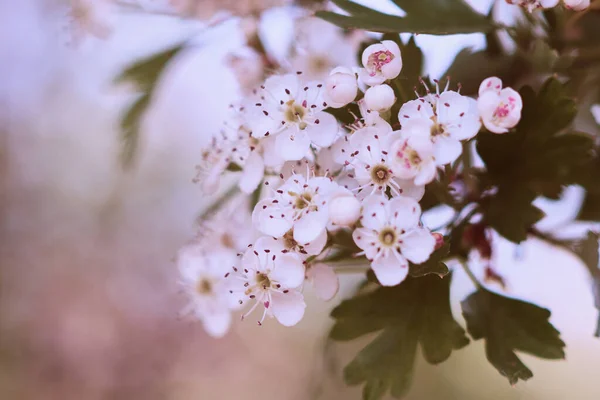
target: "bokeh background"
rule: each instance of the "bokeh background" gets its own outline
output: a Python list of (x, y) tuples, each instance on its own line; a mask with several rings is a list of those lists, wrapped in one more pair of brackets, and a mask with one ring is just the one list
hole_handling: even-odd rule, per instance
[[(331, 323), (328, 313), (344, 296), (350, 296), (361, 277), (343, 277), (340, 294), (331, 302), (324, 304), (308, 293), (307, 316), (292, 330), (270, 323), (260, 328), (252, 324), (237, 323), (223, 340), (207, 337), (199, 323), (177, 318), (185, 300), (178, 291), (176, 270), (172, 260), (179, 246), (195, 233), (194, 218), (210, 200), (191, 182), (201, 148), (218, 129), (229, 103), (241, 95), (234, 72), (225, 61), (226, 53), (240, 45), (237, 32), (228, 26), (204, 38), (200, 46), (170, 67), (145, 121), (136, 167), (124, 173), (119, 164), (119, 115), (132, 97), (130, 88), (114, 85), (113, 80), (126, 65), (202, 29), (203, 22), (133, 12), (114, 15), (107, 38), (84, 37), (75, 42), (53, 0), (0, 0), (0, 399), (76, 399), (260, 400), (359, 399), (361, 391), (343, 386), (341, 369), (362, 343), (331, 345), (324, 339)], [(513, 388), (485, 360), (482, 342), (475, 342), (436, 368), (418, 360), (411, 399), (487, 399), (594, 400), (600, 398), (600, 340), (592, 337), (597, 316), (585, 268), (572, 255), (532, 240), (518, 247), (496, 239), (495, 264), (508, 283), (506, 293), (552, 309), (552, 318), (567, 344), (567, 361), (544, 361), (522, 355), (536, 377)], [(483, 46), (481, 35), (461, 35), (439, 39), (422, 35), (417, 38), (427, 55), (427, 73), (438, 76), (463, 46)], [(567, 224), (576, 212), (582, 193), (571, 187), (561, 202), (539, 201), (553, 216), (542, 222), (542, 228), (579, 233), (588, 228)], [(474, 288), (459, 270), (455, 273), (452, 291), (455, 317), (462, 322), (458, 302)], [(394, 11), (385, 0), (363, 0), (364, 4)], [(488, 11), (491, 0), (470, 0), (482, 12)]]

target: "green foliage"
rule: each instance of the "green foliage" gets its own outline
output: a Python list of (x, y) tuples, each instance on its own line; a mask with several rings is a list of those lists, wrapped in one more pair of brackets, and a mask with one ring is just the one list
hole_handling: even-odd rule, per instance
[(549, 195), (555, 197), (557, 185), (565, 185), (577, 182), (582, 168), (588, 164), (592, 155), (593, 141), (589, 136), (575, 132), (563, 133), (572, 121), (576, 113), (575, 102), (567, 96), (565, 87), (554, 78), (549, 78), (536, 96), (531, 87), (525, 87), (520, 93), (523, 99), (523, 109), (522, 118), (518, 126), (511, 132), (501, 135), (485, 132), (478, 134), (477, 150), (486, 165), (485, 180), (489, 186), (497, 188), (496, 193), (483, 199), (482, 208), (486, 222), (503, 236), (514, 242), (520, 242), (526, 239), (527, 233), (532, 224), (544, 215), (530, 203), (539, 195)]
[(328, 11), (319, 11), (315, 15), (338, 26), (348, 29), (363, 29), (369, 31), (388, 33), (417, 33), (443, 35), (462, 33), (488, 32), (495, 28), (492, 22), (484, 16), (478, 13), (462, 0), (394, 0), (395, 4), (407, 13), (405, 17), (400, 17), (382, 13), (360, 5), (349, 0), (332, 0), (332, 2), (351, 15), (343, 15)]
[(417, 347), (420, 343), (424, 358), (431, 364), (438, 364), (449, 358), (452, 351), (466, 346), (469, 342), (464, 331), (453, 318), (450, 307), (449, 299), (450, 277), (442, 279), (430, 275), (419, 278), (408, 277), (403, 283), (394, 287), (380, 287), (374, 291), (358, 295), (352, 299), (346, 300), (333, 310), (332, 317), (337, 320), (329, 336), (334, 340), (341, 341), (352, 340), (368, 333), (380, 332), (374, 340), (359, 352), (355, 358), (344, 368), (344, 379), (350, 385), (365, 384), (363, 388), (363, 398), (369, 400), (381, 399), (389, 389), (393, 397), (400, 398), (406, 394), (411, 384)]
[(139, 138), (141, 127), (141, 121), (146, 110), (151, 103), (156, 84), (167, 65), (184, 48), (181, 44), (141, 60), (132, 65), (123, 71), (116, 79), (117, 83), (133, 82), (142, 93), (141, 97), (130, 106), (124, 113), (121, 122), (122, 139), (121, 160), (122, 167), (125, 169), (132, 167), (135, 157), (136, 151), (139, 145)]
[(474, 340), (484, 339), (487, 358), (494, 367), (513, 384), (521, 380), (527, 380), (533, 376), (532, 372), (517, 356), (514, 352), (519, 351), (547, 359), (564, 359), (565, 355), (564, 350), (565, 344), (560, 338), (559, 332), (548, 322), (550, 311), (526, 302), (505, 297), (481, 288), (462, 302), (463, 314), (467, 323), (467, 330)]

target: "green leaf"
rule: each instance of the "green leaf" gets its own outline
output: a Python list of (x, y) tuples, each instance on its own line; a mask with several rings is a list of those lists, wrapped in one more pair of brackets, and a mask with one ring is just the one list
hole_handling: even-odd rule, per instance
[(320, 11), (316, 13), (317, 16), (343, 28), (350, 29), (362, 29), (370, 31), (386, 33), (406, 33), (404, 32), (442, 35), (462, 33), (489, 32), (494, 28), (494, 24), (484, 16), (478, 13), (462, 0), (399, 0), (393, 1), (408, 14), (404, 17), (393, 16), (373, 10), (348, 0), (332, 0), (336, 5), (351, 15), (347, 16), (328, 11)]
[(130, 168), (133, 164), (135, 158), (135, 154), (139, 144), (141, 121), (144, 113), (150, 104), (156, 84), (167, 65), (184, 47), (182, 43), (176, 46), (146, 58), (135, 63), (123, 71), (115, 80), (118, 83), (123, 83), (129, 81), (134, 81), (142, 92), (142, 96), (129, 107), (124, 114), (121, 121), (122, 139), (121, 162), (124, 169)]
[(377, 337), (357, 354), (344, 370), (344, 379), (350, 385), (358, 385), (364, 383), (363, 398), (371, 400), (381, 399), (388, 389), (393, 396), (399, 398), (406, 394), (411, 384), (417, 347), (420, 343), (425, 360), (432, 364), (437, 364), (449, 358), (452, 351), (466, 346), (469, 342), (464, 331), (453, 318), (450, 307), (449, 299), (450, 277), (442, 279), (435, 276), (426, 276), (419, 278), (408, 278), (396, 287), (380, 287), (373, 291), (361, 294), (343, 302), (332, 311), (332, 317), (337, 320), (329, 336), (334, 340), (343, 341), (352, 340), (368, 333), (380, 331)]
[[(528, 232), (531, 226), (543, 218), (544, 213), (532, 204), (536, 196), (534, 191), (515, 185), (507, 185), (500, 187), (495, 195), (483, 202), (482, 207), (485, 217), (486, 223), (497, 231), (503, 237), (513, 242), (518, 243), (526, 240)], [(510, 210), (510, 214), (507, 214), (507, 210)]]
[(132, 81), (136, 83), (141, 90), (147, 91), (152, 89), (165, 68), (171, 60), (178, 55), (184, 48), (184, 44), (179, 44), (160, 52), (152, 55), (136, 62), (124, 70), (116, 79), (116, 83), (122, 83)]
[(137, 148), (139, 144), (139, 139), (141, 126), (142, 116), (149, 104), (150, 100), (150, 94), (144, 94), (127, 109), (121, 121), (121, 137), (122, 141), (121, 154), (121, 162), (124, 169), (130, 168), (133, 164)]
[(463, 315), (466, 321), (469, 334), (476, 340), (484, 339), (487, 358), (494, 367), (513, 384), (521, 380), (529, 380), (533, 375), (532, 371), (516, 356), (515, 352), (519, 351), (547, 359), (564, 359), (565, 355), (564, 350), (565, 344), (560, 338), (560, 333), (548, 322), (550, 311), (526, 302), (502, 296), (484, 289), (480, 289), (462, 302)]
[(442, 261), (448, 257), (450, 246), (449, 238), (445, 238), (445, 244), (433, 253), (428, 260), (423, 263), (419, 264), (410, 263), (409, 270), (409, 274), (413, 277), (421, 277), (427, 275), (434, 274), (441, 278), (447, 275), (449, 272), (447, 265)]
[(500, 135), (484, 132), (479, 134), (477, 140), (477, 150), (486, 166), (485, 180), (488, 186), (496, 188), (497, 192), (481, 201), (485, 221), (507, 239), (517, 243), (525, 239), (529, 228), (543, 216), (540, 211), (531, 204), (536, 197), (542, 195), (556, 196), (562, 186), (579, 182), (586, 171), (593, 154), (593, 140), (590, 136), (576, 132), (562, 133), (571, 123), (576, 113), (575, 103), (568, 95), (565, 87), (557, 79), (549, 78), (537, 94), (529, 87), (523, 88), (520, 93), (523, 99), (522, 119), (515, 129), (506, 134)]

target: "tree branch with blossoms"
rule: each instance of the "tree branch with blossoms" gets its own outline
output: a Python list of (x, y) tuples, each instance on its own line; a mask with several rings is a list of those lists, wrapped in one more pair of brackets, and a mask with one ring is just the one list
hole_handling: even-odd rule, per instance
[[(334, 309), (331, 340), (344, 341), (378, 333), (343, 370), (348, 385), (362, 385), (364, 399), (380, 399), (388, 392), (399, 399), (409, 391), (418, 344), (427, 363), (439, 364), (473, 340), (484, 340), (488, 362), (513, 385), (534, 375), (517, 354), (522, 352), (546, 359), (564, 359), (566, 347), (545, 308), (491, 291), (489, 286), (505, 283), (492, 261), (498, 236), (518, 244), (534, 237), (574, 253), (586, 264), (596, 296), (595, 306), (599, 308), (598, 236), (591, 231), (586, 238), (564, 239), (536, 227), (545, 214), (532, 202), (540, 197), (557, 199), (567, 185), (581, 185), (587, 196), (577, 220), (600, 221), (600, 163), (596, 125), (592, 133), (582, 133), (580, 120), (599, 113), (592, 105), (600, 100), (597, 85), (590, 90), (600, 59), (580, 59), (598, 46), (599, 5), (588, 0), (507, 0), (527, 16), (510, 27), (496, 21), (493, 14), (481, 15), (462, 0), (394, 0), (406, 15), (390, 16), (348, 0), (333, 0), (334, 5), (315, 14), (347, 31), (327, 25), (338, 44), (352, 39), (351, 29), (385, 33), (352, 49), (360, 65), (334, 59), (320, 48), (320, 36), (299, 38), (320, 55), (310, 62), (282, 63), (236, 105), (209, 147), (202, 149), (197, 179), (208, 194), (215, 191), (224, 175), (236, 175), (238, 189), (231, 189), (200, 218), (199, 236), (179, 251), (177, 262), (191, 305), (184, 311), (202, 321), (208, 333), (218, 338), (226, 334), (234, 313), (261, 326), (273, 319), (285, 326), (296, 326), (307, 312), (304, 294), (310, 290), (327, 302), (338, 293), (340, 272), (366, 274), (364, 286)], [(423, 55), (413, 36), (402, 42), (399, 33), (454, 34), (484, 32), (487, 44), (485, 51), (460, 51), (443, 80), (423, 76)], [(461, 302), (465, 327), (452, 315), (449, 295), (453, 264), (461, 266), (473, 283), (474, 292)], [(443, 206), (453, 211), (449, 220), (427, 224), (428, 217)], [(483, 263), (484, 273), (475, 273), (474, 255)], [(325, 23), (304, 15), (310, 27)], [(499, 33), (507, 32), (511, 47), (501, 42)], [(325, 75), (314, 71), (327, 64)], [(293, 66), (308, 65), (309, 73)]]

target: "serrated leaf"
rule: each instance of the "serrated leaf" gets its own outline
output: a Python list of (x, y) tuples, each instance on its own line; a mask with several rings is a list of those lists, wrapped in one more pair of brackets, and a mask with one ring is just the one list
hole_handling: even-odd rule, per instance
[(519, 351), (547, 359), (564, 359), (565, 355), (564, 350), (565, 344), (560, 338), (560, 333), (549, 323), (550, 311), (527, 302), (509, 298), (496, 294), (484, 289), (480, 289), (462, 302), (463, 315), (467, 324), (467, 330), (474, 340), (484, 339), (487, 358), (494, 367), (513, 384), (521, 380), (529, 380), (534, 374), (517, 356), (515, 352)]
[(575, 103), (567, 94), (565, 87), (554, 78), (549, 78), (537, 95), (531, 88), (525, 87), (520, 92), (523, 102), (522, 119), (515, 129), (508, 133), (501, 135), (484, 132), (479, 134), (477, 140), (477, 150), (486, 166), (486, 180), (490, 186), (496, 187), (497, 193), (485, 199), (483, 206), (485, 220), (502, 235), (511, 241), (519, 242), (525, 239), (529, 228), (543, 216), (531, 203), (539, 195), (555, 195), (561, 186), (578, 182), (580, 174), (584, 173), (592, 155), (593, 139), (587, 135), (576, 132), (564, 134), (563, 131), (571, 124), (576, 112)]
[(380, 287), (373, 291), (358, 295), (351, 299), (346, 300), (333, 310), (331, 316), (337, 320), (329, 336), (334, 340), (343, 341), (352, 340), (368, 333), (381, 331), (377, 337), (357, 354), (344, 370), (344, 380), (351, 385), (358, 385), (364, 383), (363, 398), (371, 400), (381, 399), (387, 390), (395, 397), (400, 398), (406, 394), (411, 384), (417, 347), (420, 342), (424, 357), (429, 363), (436, 364), (448, 359), (452, 351), (466, 346), (469, 342), (464, 331), (453, 318), (450, 308), (449, 298), (450, 276), (443, 279), (433, 276), (426, 276), (419, 278), (408, 278), (396, 287)]
[(461, 33), (487, 32), (494, 29), (494, 25), (484, 16), (478, 13), (462, 0), (396, 0), (395, 3), (407, 13), (406, 17), (399, 17), (379, 12), (360, 5), (350, 0), (332, 0), (336, 5), (351, 15), (347, 16), (328, 11), (320, 11), (316, 13), (317, 16), (343, 28), (352, 29), (362, 29), (370, 31), (386, 33), (405, 33), (405, 32), (443, 35)]
[(482, 209), (486, 223), (497, 231), (503, 237), (515, 243), (519, 243), (526, 240), (530, 227), (541, 219), (545, 214), (531, 203), (536, 197), (536, 193), (525, 187), (516, 184), (508, 186), (501, 186), (496, 194), (483, 202)]

